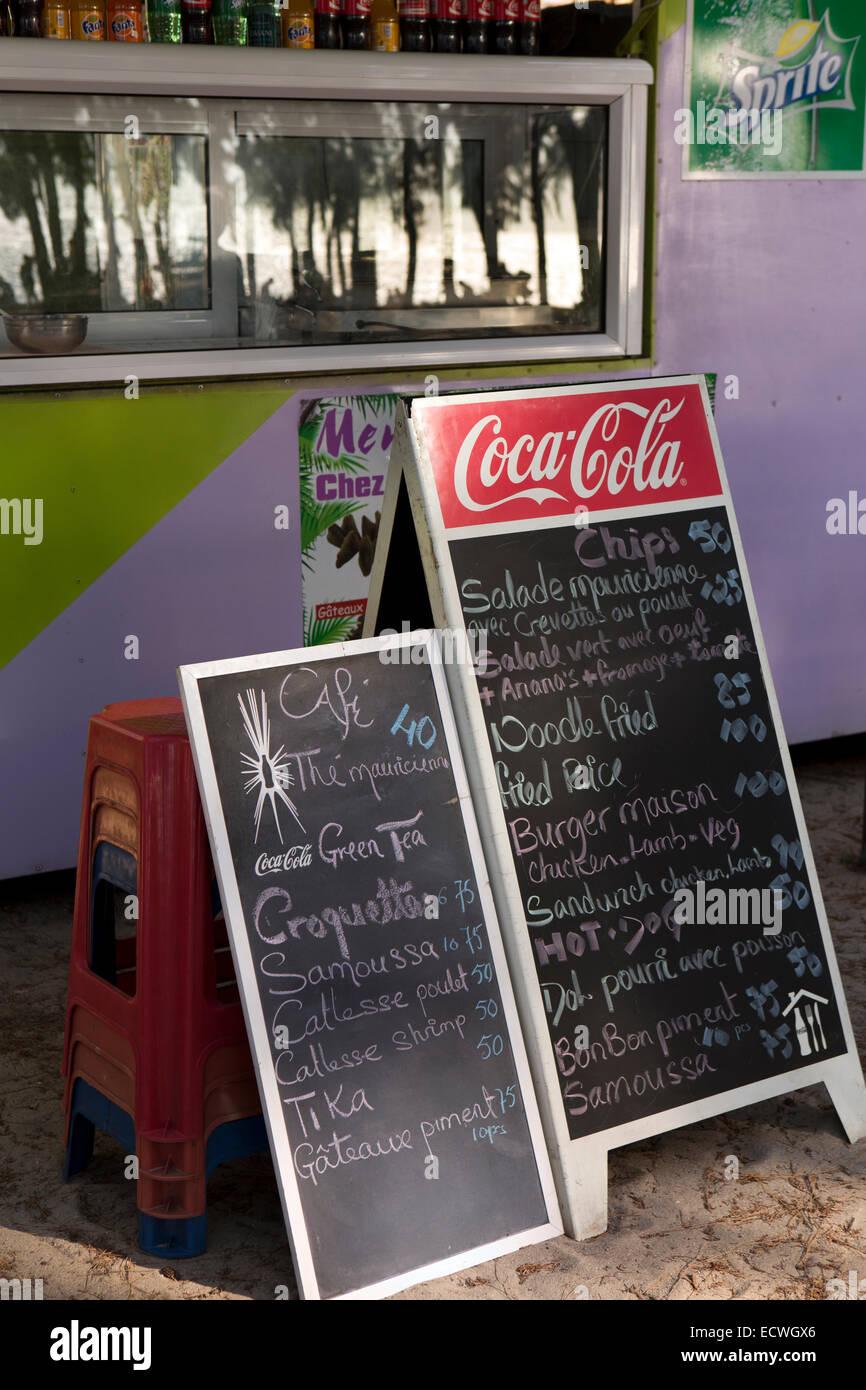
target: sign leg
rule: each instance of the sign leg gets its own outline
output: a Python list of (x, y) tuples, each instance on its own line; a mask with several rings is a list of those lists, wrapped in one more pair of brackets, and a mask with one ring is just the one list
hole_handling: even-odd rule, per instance
[(860, 1065), (855, 1056), (847, 1055), (827, 1061), (824, 1079), (832, 1101), (850, 1142), (854, 1143), (866, 1136), (866, 1087)]
[(608, 1174), (607, 1149), (590, 1138), (574, 1142), (572, 1160), (566, 1167), (560, 1193), (563, 1218), (567, 1235), (577, 1240), (584, 1240), (605, 1233), (608, 1223)]

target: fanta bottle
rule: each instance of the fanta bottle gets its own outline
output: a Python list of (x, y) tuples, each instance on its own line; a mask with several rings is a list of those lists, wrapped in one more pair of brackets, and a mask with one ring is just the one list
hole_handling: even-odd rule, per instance
[(311, 49), (315, 47), (314, 28), (315, 17), (313, 0), (287, 0), (286, 7), (281, 9), (282, 46), (288, 48)]
[(72, 38), (82, 40), (101, 41), (105, 39), (105, 13), (103, 0), (73, 0), (72, 15)]
[(142, 10), (142, 0), (107, 0), (107, 38), (112, 41), (144, 42), (144, 18)]
[(69, 3), (62, 0), (45, 0), (42, 17), (42, 32), (44, 37), (58, 39), (69, 39), (71, 35), (71, 15)]

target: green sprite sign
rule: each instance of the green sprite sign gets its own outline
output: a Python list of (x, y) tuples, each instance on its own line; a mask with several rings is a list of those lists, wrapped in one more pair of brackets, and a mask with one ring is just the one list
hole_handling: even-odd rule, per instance
[(690, 0), (686, 73), (686, 105), (675, 113), (675, 138), (684, 148), (684, 177), (707, 178), (852, 176), (864, 173), (864, 113), (866, 109), (866, 5), (863, 0)]

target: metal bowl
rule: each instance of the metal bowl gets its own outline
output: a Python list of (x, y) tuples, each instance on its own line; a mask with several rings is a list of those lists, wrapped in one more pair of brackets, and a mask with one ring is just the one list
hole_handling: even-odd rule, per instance
[(87, 333), (88, 316), (80, 314), (35, 314), (23, 313), (13, 314), (3, 313), (3, 320), (7, 336), (11, 344), (25, 352), (43, 354), (62, 354), (72, 352), (82, 344)]

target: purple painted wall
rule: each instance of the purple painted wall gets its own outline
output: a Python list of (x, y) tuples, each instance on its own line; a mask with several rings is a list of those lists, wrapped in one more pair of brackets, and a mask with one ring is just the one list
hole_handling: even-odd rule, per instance
[[(716, 421), (787, 736), (791, 743), (866, 730), (866, 535), (829, 536), (826, 529), (828, 499), (856, 490), (866, 500), (866, 376), (863, 353), (866, 300), (866, 180), (681, 181), (681, 148), (674, 141), (674, 112), (683, 105), (685, 30), (683, 26), (663, 45), (657, 94), (656, 360), (652, 375), (717, 371)], [(724, 399), (724, 377), (738, 376), (739, 400)]]

